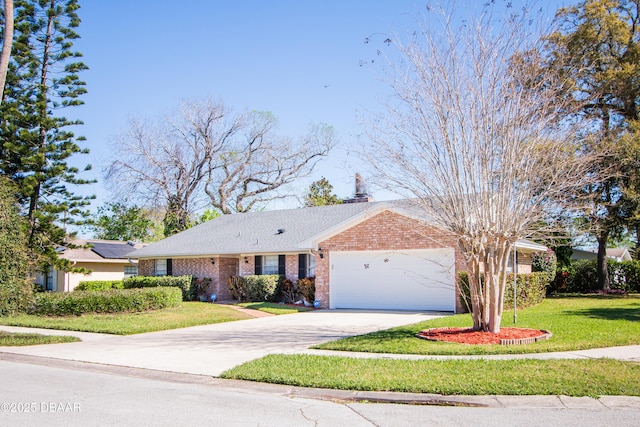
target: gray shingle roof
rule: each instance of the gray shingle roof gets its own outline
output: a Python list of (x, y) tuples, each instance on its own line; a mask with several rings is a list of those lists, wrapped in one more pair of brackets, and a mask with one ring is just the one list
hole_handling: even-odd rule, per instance
[(395, 202), (369, 202), (305, 208), (225, 215), (209, 221), (133, 252), (128, 255), (135, 258), (224, 255), (233, 255), (255, 253), (275, 253), (300, 252), (310, 248), (300, 247), (302, 243), (345, 222), (355, 219), (369, 211), (374, 211)]

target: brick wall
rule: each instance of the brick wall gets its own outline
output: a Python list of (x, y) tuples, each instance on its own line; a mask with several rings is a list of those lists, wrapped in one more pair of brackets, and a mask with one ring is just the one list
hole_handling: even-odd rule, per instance
[[(329, 285), (330, 257), (331, 251), (397, 250), (443, 248), (454, 248), (459, 249), (458, 240), (454, 235), (424, 224), (416, 220), (396, 214), (390, 211), (385, 211), (319, 244), (324, 258), (316, 257), (316, 299), (320, 300), (321, 307), (329, 308)], [(456, 257), (455, 261), (456, 273), (465, 269), (466, 262), (461, 251), (456, 249)], [(461, 311), (462, 307), (456, 297), (456, 310)]]
[[(216, 293), (218, 300), (228, 300), (232, 299), (227, 287), (227, 277), (238, 274), (238, 259), (234, 258), (221, 258), (217, 257), (197, 258), (172, 258), (172, 275), (176, 276), (189, 275), (200, 278), (212, 278), (211, 284), (207, 290), (207, 293)], [(146, 276), (154, 276), (154, 260), (140, 260), (138, 266), (138, 274)]]

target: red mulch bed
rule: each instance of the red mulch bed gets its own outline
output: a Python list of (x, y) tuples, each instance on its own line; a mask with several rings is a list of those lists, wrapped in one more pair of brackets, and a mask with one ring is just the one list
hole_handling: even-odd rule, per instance
[(469, 344), (500, 344), (500, 340), (508, 340), (540, 337), (544, 336), (548, 332), (534, 329), (516, 328), (501, 328), (498, 334), (479, 331), (474, 331), (470, 328), (434, 328), (432, 329), (424, 330), (418, 333), (418, 337), (430, 340)]

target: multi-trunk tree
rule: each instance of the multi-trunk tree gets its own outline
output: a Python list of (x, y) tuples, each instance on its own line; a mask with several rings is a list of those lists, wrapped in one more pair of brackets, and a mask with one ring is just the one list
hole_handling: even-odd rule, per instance
[(43, 265), (57, 263), (64, 268), (56, 256), (55, 247), (65, 242), (66, 227), (82, 217), (90, 198), (74, 195), (71, 186), (88, 182), (77, 177), (79, 170), (67, 163), (72, 155), (85, 152), (78, 144), (83, 138), (76, 138), (69, 128), (81, 123), (59, 115), (62, 109), (83, 104), (79, 97), (86, 92), (85, 83), (79, 79), (79, 73), (87, 68), (80, 60), (81, 54), (73, 49), (73, 41), (80, 37), (75, 31), (80, 22), (77, 12), (79, 5), (77, 0), (16, 0), (15, 5), (15, 28), (12, 54), (8, 70), (3, 100), (0, 110), (0, 173), (17, 184), (18, 199), (22, 207), (22, 214), (26, 217), (28, 244), (34, 256), (38, 256)]
[(277, 121), (270, 113), (254, 112), (231, 113), (222, 103), (210, 101), (184, 102), (176, 113), (156, 121), (132, 120), (126, 130), (116, 140), (118, 158), (112, 162), (107, 175), (107, 182), (114, 188), (136, 196), (142, 205), (159, 207), (165, 210), (165, 236), (189, 228), (191, 213), (206, 205), (223, 214), (247, 212), (264, 202), (288, 195), (279, 191), (297, 179), (310, 173), (317, 162), (327, 155), (333, 144), (333, 130), (326, 126), (316, 126), (298, 143), (276, 134)]
[(507, 7), (504, 14), (498, 13), (489, 2), (479, 15), (471, 15), (454, 6), (447, 10), (432, 6), (419, 29), (405, 40), (391, 36), (386, 42), (396, 48), (389, 56), (389, 77), (394, 96), (384, 112), (370, 121), (370, 144), (363, 148), (362, 154), (371, 166), (378, 181), (387, 188), (415, 199), (417, 207), (425, 211), (439, 227), (457, 236), (467, 260), (474, 330), (499, 332), (503, 308), (507, 266), (516, 239), (548, 233), (539, 224), (551, 224), (550, 216), (563, 210), (567, 196), (588, 183), (588, 159), (580, 155), (580, 146), (571, 138), (570, 123), (561, 123), (562, 114), (572, 105), (557, 100), (557, 90), (563, 88), (562, 76), (543, 68), (540, 56), (533, 54), (541, 48), (540, 32), (530, 23), (539, 21), (526, 10)]

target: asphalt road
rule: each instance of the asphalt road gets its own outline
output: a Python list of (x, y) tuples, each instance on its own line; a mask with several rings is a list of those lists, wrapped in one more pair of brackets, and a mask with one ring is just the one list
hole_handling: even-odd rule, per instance
[(243, 387), (235, 383), (202, 376), (185, 376), (181, 379), (174, 374), (155, 373), (150, 377), (145, 377), (142, 370), (108, 372), (108, 368), (95, 364), (96, 372), (88, 365), (81, 369), (59, 365), (37, 364), (0, 360), (0, 426), (108, 426), (112, 425), (157, 426), (344, 426), (560, 426), (639, 426), (640, 410), (637, 405), (627, 408), (593, 404), (592, 399), (583, 407), (522, 407), (518, 405), (499, 408), (457, 407), (329, 401), (295, 396), (290, 393), (274, 392), (273, 388), (257, 386)]

